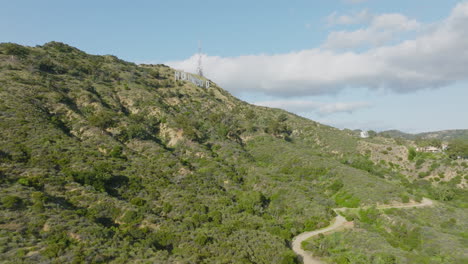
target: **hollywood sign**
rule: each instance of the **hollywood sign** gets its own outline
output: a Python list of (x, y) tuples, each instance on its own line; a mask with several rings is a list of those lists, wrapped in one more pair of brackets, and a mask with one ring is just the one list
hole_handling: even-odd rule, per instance
[(188, 81), (200, 87), (209, 88), (210, 86), (210, 81), (206, 80), (203, 79), (196, 75), (188, 73), (181, 71), (175, 71), (175, 80), (178, 81), (176, 80)]

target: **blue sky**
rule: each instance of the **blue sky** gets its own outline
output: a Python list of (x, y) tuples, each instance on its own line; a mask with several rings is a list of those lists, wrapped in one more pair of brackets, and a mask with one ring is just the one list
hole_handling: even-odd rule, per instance
[(468, 56), (468, 2), (447, 0), (393, 0), (269, 1), (67, 1), (60, 0), (48, 1), (0, 1), (3, 11), (0, 17), (0, 42), (14, 42), (30, 46), (41, 45), (52, 40), (64, 42), (93, 54), (112, 54), (129, 61), (137, 62), (166, 63), (174, 67), (190, 71), (194, 71), (198, 41), (203, 43), (203, 60), (206, 76), (242, 99), (256, 104), (283, 108), (314, 120), (342, 128), (384, 130), (394, 128), (409, 132), (417, 132), (447, 129), (468, 128)]

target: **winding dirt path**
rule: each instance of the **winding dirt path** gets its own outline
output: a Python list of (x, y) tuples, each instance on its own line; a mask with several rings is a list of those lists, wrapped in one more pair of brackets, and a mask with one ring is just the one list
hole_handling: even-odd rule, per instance
[[(297, 254), (304, 264), (324, 264), (319, 258), (312, 256), (310, 252), (306, 252), (306, 251), (302, 249), (302, 242), (312, 237), (316, 236), (320, 234), (327, 233), (346, 227), (347, 224), (352, 226), (353, 222), (347, 222), (345, 218), (338, 213), (347, 209), (361, 209), (359, 208), (338, 208), (333, 210), (337, 213), (337, 215), (329, 226), (324, 228), (312, 231), (304, 232), (293, 238), (292, 245), (293, 251)], [(375, 207), (378, 209), (403, 208), (425, 207), (433, 205), (433, 201), (424, 197), (420, 203), (412, 202), (403, 204), (385, 205), (381, 205)], [(369, 207), (360, 207), (363, 208), (371, 208)]]

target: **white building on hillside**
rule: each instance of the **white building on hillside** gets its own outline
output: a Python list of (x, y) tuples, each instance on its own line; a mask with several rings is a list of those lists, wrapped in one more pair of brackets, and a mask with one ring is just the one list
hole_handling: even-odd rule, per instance
[(360, 133), (360, 137), (363, 138), (369, 138), (369, 133), (366, 131), (361, 131)]
[(420, 152), (426, 152), (435, 153), (442, 152), (442, 149), (432, 146), (428, 146), (426, 147), (418, 147), (416, 150)]

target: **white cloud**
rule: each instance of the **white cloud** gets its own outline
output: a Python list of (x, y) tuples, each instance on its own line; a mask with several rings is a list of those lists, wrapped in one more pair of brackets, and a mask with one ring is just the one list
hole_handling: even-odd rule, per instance
[[(205, 73), (208, 77), (233, 93), (248, 92), (258, 92), (271, 95), (282, 96), (293, 96), (327, 94), (336, 93), (345, 88), (364, 87), (375, 90), (383, 89), (398, 92), (409, 92), (422, 89), (439, 88), (454, 82), (468, 79), (468, 26), (468, 1), (456, 6), (449, 17), (436, 25), (429, 31), (421, 33), (413, 39), (402, 42), (398, 44), (368, 49), (364, 52), (340, 52), (319, 48), (275, 55), (255, 55), (232, 57), (204, 56), (203, 60)], [(170, 66), (188, 71), (194, 72), (196, 65), (196, 55), (184, 61), (167, 62)], [(380, 18), (377, 24), (381, 27), (388, 26), (395, 29), (393, 21), (401, 18)], [(416, 24), (403, 20), (409, 22), (399, 27), (403, 28), (413, 28)]]
[(334, 12), (326, 18), (327, 23), (329, 26), (340, 25), (362, 24), (371, 21), (374, 16), (374, 15), (370, 13), (367, 9), (365, 9), (361, 11), (350, 15), (338, 15), (338, 13)]
[(357, 110), (360, 109), (367, 108), (371, 106), (372, 105), (366, 102), (354, 102), (352, 103), (338, 103), (326, 104), (322, 105), (319, 109), (319, 113), (323, 114), (323, 115), (327, 114), (331, 114), (339, 112), (343, 112), (352, 113)]
[(357, 110), (370, 107), (372, 104), (365, 102), (344, 102), (328, 103), (311, 101), (303, 100), (277, 100), (273, 101), (266, 101), (253, 103), (256, 105), (284, 109), (292, 112), (299, 113), (310, 113), (314, 112), (323, 115), (328, 115), (341, 112), (352, 113)]
[(329, 18), (329, 23), (340, 24), (346, 24), (363, 23), (365, 19), (371, 24), (366, 28), (364, 28), (353, 31), (339, 31), (330, 33), (322, 47), (328, 49), (335, 49), (354, 48), (369, 45), (376, 47), (376, 46), (380, 46), (394, 39), (399, 33), (413, 31), (420, 28), (421, 24), (415, 20), (410, 19), (400, 14), (392, 14), (372, 15), (365, 10), (357, 14), (350, 16), (336, 16), (336, 14), (332, 14)]
[(357, 129), (364, 130), (373, 130), (378, 132), (393, 129), (395, 129), (395, 126), (386, 122), (382, 120), (367, 120), (369, 121), (363, 120), (335, 120), (327, 117), (325, 118), (320, 118), (314, 121), (331, 126), (342, 129), (349, 129), (353, 130)]
[(421, 26), (420, 23), (415, 20), (410, 19), (403, 15), (399, 14), (391, 13), (393, 14), (386, 14), (375, 16), (372, 22), (371, 27), (377, 29), (387, 29), (397, 31), (409, 31), (418, 29)]

